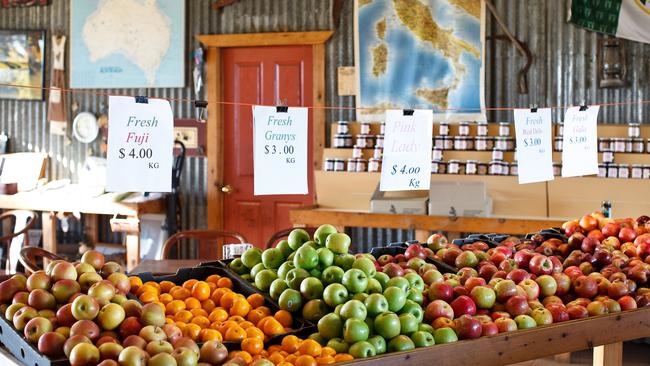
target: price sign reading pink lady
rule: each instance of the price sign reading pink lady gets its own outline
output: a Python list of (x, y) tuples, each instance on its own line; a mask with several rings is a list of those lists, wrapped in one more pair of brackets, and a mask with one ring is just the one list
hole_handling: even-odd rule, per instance
[(421, 190), (428, 190), (430, 186), (432, 143), (432, 130), (433, 112), (429, 110), (401, 111), (387, 110), (386, 117), (383, 158), (380, 185), (380, 191)]
[(562, 177), (571, 177), (598, 174), (597, 127), (597, 121), (599, 110), (599, 106), (591, 106), (587, 107), (570, 107), (565, 114), (564, 123), (563, 149), (562, 156)]
[(116, 192), (171, 192), (171, 184), (173, 153), (173, 114), (168, 101), (156, 99), (136, 98), (131, 97), (111, 96), (109, 100), (109, 108), (107, 166), (107, 179), (106, 190)]

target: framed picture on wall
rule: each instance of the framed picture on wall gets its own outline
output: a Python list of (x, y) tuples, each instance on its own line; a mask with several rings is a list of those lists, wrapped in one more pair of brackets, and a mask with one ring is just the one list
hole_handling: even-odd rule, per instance
[(185, 0), (120, 1), (112, 0), (70, 0), (70, 87), (75, 88), (160, 88), (185, 86)]
[(9, 84), (26, 86), (35, 88), (24, 88), (4, 86), (0, 86), (0, 99), (35, 100), (43, 100), (44, 74), (45, 32), (38, 30), (0, 30), (0, 84)]

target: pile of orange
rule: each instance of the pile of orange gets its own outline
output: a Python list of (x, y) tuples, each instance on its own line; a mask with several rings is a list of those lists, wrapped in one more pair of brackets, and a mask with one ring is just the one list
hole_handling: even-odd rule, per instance
[(181, 286), (169, 281), (142, 283), (138, 277), (130, 277), (131, 291), (144, 303), (158, 303), (165, 311), (167, 322), (175, 324), (181, 329), (184, 335), (196, 341), (204, 342), (210, 340), (241, 342), (243, 351), (263, 350), (265, 340), (272, 336), (283, 334), (289, 331), (293, 321), (291, 313), (281, 309), (274, 314), (265, 304), (264, 296), (258, 294), (253, 294), (247, 297), (232, 290), (233, 285), (231, 279), (214, 274), (201, 281), (193, 279), (185, 281)]
[(249, 344), (246, 340), (241, 344), (242, 351), (231, 351), (228, 358), (241, 357), (248, 365), (261, 357), (273, 362), (276, 366), (311, 366), (324, 365), (353, 360), (352, 356), (348, 354), (336, 354), (335, 350), (329, 347), (322, 347), (317, 341), (310, 339), (303, 340), (293, 335), (289, 335), (284, 337), (280, 345), (272, 345), (266, 350), (261, 349), (258, 345)]

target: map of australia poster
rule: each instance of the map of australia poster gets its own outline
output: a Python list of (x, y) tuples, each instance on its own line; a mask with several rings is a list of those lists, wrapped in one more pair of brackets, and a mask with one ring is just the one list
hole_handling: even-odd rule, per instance
[(185, 83), (185, 71), (184, 67), (185, 53), (184, 41), (185, 33), (185, 0), (71, 0), (71, 35), (70, 82), (72, 88), (96, 88), (183, 87)]
[(458, 121), (485, 121), (485, 114), (480, 111), (483, 106), (485, 8), (482, 0), (355, 0), (355, 50), (358, 84), (357, 107), (364, 108), (357, 112), (357, 119), (364, 121), (383, 121), (384, 112), (365, 108), (434, 109), (435, 120)]

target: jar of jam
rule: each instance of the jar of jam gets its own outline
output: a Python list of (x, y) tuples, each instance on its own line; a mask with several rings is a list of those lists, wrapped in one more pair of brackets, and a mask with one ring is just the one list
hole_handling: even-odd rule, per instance
[(474, 150), (475, 146), (474, 145), (474, 139), (470, 137), (465, 137), (466, 139), (467, 150)]
[(367, 162), (366, 160), (362, 158), (355, 159), (356, 161), (356, 172), (363, 172), (367, 171)]
[(333, 138), (333, 147), (336, 148), (344, 148), (345, 146), (345, 136), (347, 135), (341, 134), (335, 134)]
[(558, 136), (554, 137), (554, 147), (555, 151), (562, 151), (563, 149), (563, 137), (561, 136)]
[(478, 151), (486, 151), (488, 150), (487, 141), (487, 137), (485, 136), (476, 136), (474, 146), (475, 144), (475, 149)]
[(504, 155), (502, 150), (496, 149), (492, 150), (492, 160), (503, 160)]
[(382, 134), (375, 136), (375, 147), (378, 147), (383, 148), (384, 146), (384, 135)]
[(477, 167), (477, 174), (480, 175), (487, 175), (488, 173), (488, 164), (484, 162), (478, 162)]
[(443, 139), (443, 150), (452, 150), (453, 148), (453, 138), (450, 136), (444, 136)]
[(460, 160), (454, 160), (449, 160), (447, 168), (447, 173), (450, 174), (464, 174)]
[(611, 143), (611, 139), (607, 137), (602, 137), (598, 139), (598, 141), (599, 151), (603, 151), (612, 149)]
[(468, 150), (468, 142), (469, 138), (465, 136), (455, 136), (454, 139), (454, 150), (465, 151), (463, 150)]
[(618, 166), (619, 165), (611, 163), (613, 164), (607, 164), (607, 178), (617, 178), (618, 176)]
[(556, 136), (563, 136), (563, 122), (559, 121), (560, 122), (556, 122)]
[(506, 137), (500, 136), (495, 138), (495, 149), (498, 150), (504, 151), (508, 150), (508, 138)]
[(479, 163), (475, 160), (467, 160), (465, 166), (465, 174), (470, 175), (476, 175), (477, 173), (477, 163)]
[[(433, 146), (436, 148), (444, 149), (444, 136), (438, 135), (433, 138)], [(649, 143), (650, 145), (650, 140)]]
[(461, 136), (468, 136), (470, 131), (469, 124), (469, 122), (460, 122), (458, 128), (458, 135)]
[(488, 170), (489, 175), (502, 175), (502, 165), (500, 160), (491, 160), (489, 164), (489, 172)]
[(478, 122), (477, 123), (477, 136), (487, 136), (488, 134), (488, 123), (485, 121), (480, 121)]
[(432, 160), (436, 161), (440, 161), (443, 160), (443, 150), (437, 147), (434, 147), (432, 153)]
[(518, 174), (518, 163), (516, 162), (514, 162), (510, 164), (510, 175), (513, 176), (517, 176)]
[(625, 152), (625, 139), (623, 138), (613, 138), (613, 151), (616, 152)]
[(650, 165), (643, 165), (643, 179), (650, 179)]
[(508, 122), (500, 122), (499, 125), (499, 130), (498, 135), (501, 137), (505, 137), (510, 136), (510, 125), (512, 125)]
[(561, 175), (561, 171), (562, 167), (561, 163), (555, 162), (553, 164), (553, 172), (554, 176), (559, 176)]
[(511, 151), (515, 150), (515, 139), (511, 137), (507, 137), (506, 140), (506, 149), (507, 151)]
[(344, 134), (344, 139), (345, 143), (344, 147), (347, 148), (351, 148), (353, 145), (353, 136), (350, 134), (346, 134), (345, 136)]
[(628, 137), (635, 138), (641, 137), (640, 136), (640, 124), (637, 122), (632, 122), (628, 124)]
[(349, 132), (349, 125), (348, 121), (338, 121), (337, 124), (337, 134), (348, 134)]
[(362, 148), (373, 148), (374, 146), (374, 137), (373, 135), (365, 134), (359, 134), (361, 135), (357, 135), (356, 144)]
[(607, 175), (607, 168), (605, 163), (599, 163), (598, 167), (598, 169), (599, 167), (597, 176), (600, 178), (605, 178)]
[(335, 159), (331, 158), (327, 158), (325, 159), (324, 170), (327, 171), (334, 171), (334, 169)]
[(642, 179), (643, 177), (643, 165), (639, 164), (633, 164), (631, 168), (631, 173), (630, 171), (631, 178), (636, 179)]
[(643, 138), (637, 138), (639, 137), (635, 138), (632, 138), (632, 152), (635, 153), (643, 153), (644, 151), (644, 142)]
[(381, 123), (380, 124), (380, 135), (384, 135), (385, 133), (385, 123), (383, 122)]
[(363, 135), (367, 135), (370, 134), (370, 123), (368, 122), (362, 122), (360, 125), (359, 134)]
[(383, 155), (383, 148), (381, 147), (375, 146), (374, 150), (373, 151), (373, 156), (374, 158), (381, 159)]
[(345, 170), (345, 161), (342, 159), (334, 159), (334, 171), (341, 172)]
[(501, 163), (502, 169), (501, 167), (502, 173), (501, 175), (509, 175), (509, 171), (510, 165), (508, 162), (502, 161)]
[(623, 138), (623, 139), (625, 143), (625, 152), (627, 153), (631, 153), (633, 150), (633, 138)]
[(351, 158), (347, 159), (347, 172), (356, 172), (356, 159), (354, 158)]
[(619, 164), (618, 167), (618, 178), (622, 178), (626, 179), (629, 178), (630, 171), (629, 166), (628, 164)]
[(602, 155), (602, 161), (605, 163), (612, 163), (614, 160), (614, 154), (612, 150), (610, 149), (606, 149), (608, 150), (603, 150)]
[(446, 174), (447, 172), (447, 162), (441, 161), (432, 161), (432, 173), (435, 174)]
[(448, 136), (449, 134), (449, 126), (448, 122), (441, 122), (439, 126), (439, 135), (444, 136)]
[(361, 158), (363, 154), (363, 151), (361, 147), (357, 145), (355, 145), (352, 149), (352, 157), (355, 158)]
[(379, 172), (381, 169), (381, 159), (374, 158), (370, 158), (372, 159), (369, 159), (368, 167), (368, 171), (371, 172)]

